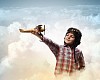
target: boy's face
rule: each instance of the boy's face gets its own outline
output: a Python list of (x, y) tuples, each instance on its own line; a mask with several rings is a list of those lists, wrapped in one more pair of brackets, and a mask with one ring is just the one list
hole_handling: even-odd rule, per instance
[(65, 43), (69, 45), (73, 45), (75, 38), (74, 34), (72, 33), (67, 33), (64, 39)]

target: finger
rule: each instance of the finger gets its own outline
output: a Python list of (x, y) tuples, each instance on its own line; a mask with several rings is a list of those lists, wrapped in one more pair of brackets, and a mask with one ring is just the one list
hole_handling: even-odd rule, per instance
[(37, 35), (39, 34), (36, 32), (31, 32), (32, 34)]
[(35, 34), (35, 32), (30, 32), (33, 34)]

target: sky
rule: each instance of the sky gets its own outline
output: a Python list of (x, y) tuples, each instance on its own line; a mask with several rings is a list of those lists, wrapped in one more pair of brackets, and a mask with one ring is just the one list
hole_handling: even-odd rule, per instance
[(74, 0), (0, 0), (0, 7), (43, 7), (56, 6), (64, 6), (77, 5), (99, 5), (100, 3), (100, 1), (98, 0), (76, 0), (78, 1)]
[[(99, 74), (100, 64), (100, 48), (99, 50), (100, 44), (100, 7), (99, 2), (95, 0), (95, 1), (84, 0), (83, 2), (78, 0), (77, 1), (77, 3), (73, 0), (72, 3), (68, 3), (72, 1), (69, 1), (61, 2), (61, 5), (57, 3), (57, 6), (52, 6), (51, 7), (52, 0), (50, 3), (45, 0), (45, 3), (37, 0), (33, 2), (29, 0), (29, 1), (30, 2), (21, 0), (19, 1), (9, 0), (0, 0), (0, 45), (0, 80), (41, 80), (55, 80), (54, 77), (54, 71), (56, 60), (54, 56), (47, 46), (43, 43), (35, 36), (31, 34), (28, 34), (20, 33), (19, 30), (21, 28), (29, 29), (34, 27), (38, 25), (39, 24), (45, 25), (46, 27), (45, 35), (44, 36), (52, 40), (58, 44), (62, 46), (64, 38), (66, 32), (69, 27), (74, 27), (79, 29), (82, 33), (82, 37), (81, 44), (77, 47), (83, 52), (85, 59), (86, 64), (86, 68), (82, 73), (81, 71), (80, 76), (78, 76), (79, 80), (100, 80), (100, 76), (96, 74)], [(88, 5), (83, 5), (84, 2), (88, 3)], [(45, 4), (51, 5), (49, 6), (44, 6), (42, 5)], [(70, 6), (64, 6), (65, 4), (66, 3)], [(44, 3), (43, 4), (39, 4), (42, 3)], [(64, 80), (66, 79), (61, 79)]]

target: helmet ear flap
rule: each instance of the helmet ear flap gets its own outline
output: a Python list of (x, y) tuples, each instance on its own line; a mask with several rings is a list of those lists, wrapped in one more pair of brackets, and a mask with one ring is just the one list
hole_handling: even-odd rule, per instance
[(74, 45), (74, 47), (76, 47), (81, 43), (80, 40), (82, 39), (76, 39)]
[(64, 36), (64, 45), (66, 45), (65, 38)]

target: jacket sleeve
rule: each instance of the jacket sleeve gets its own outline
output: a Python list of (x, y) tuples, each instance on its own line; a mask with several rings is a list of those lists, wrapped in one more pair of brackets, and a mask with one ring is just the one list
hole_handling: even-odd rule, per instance
[(59, 45), (55, 43), (51, 40), (45, 37), (43, 37), (42, 42), (43, 42), (48, 46), (55, 56), (56, 58), (58, 56), (59, 50)]
[(79, 58), (79, 62), (80, 68), (78, 69), (84, 69), (85, 67), (85, 63), (83, 53), (81, 51)]

